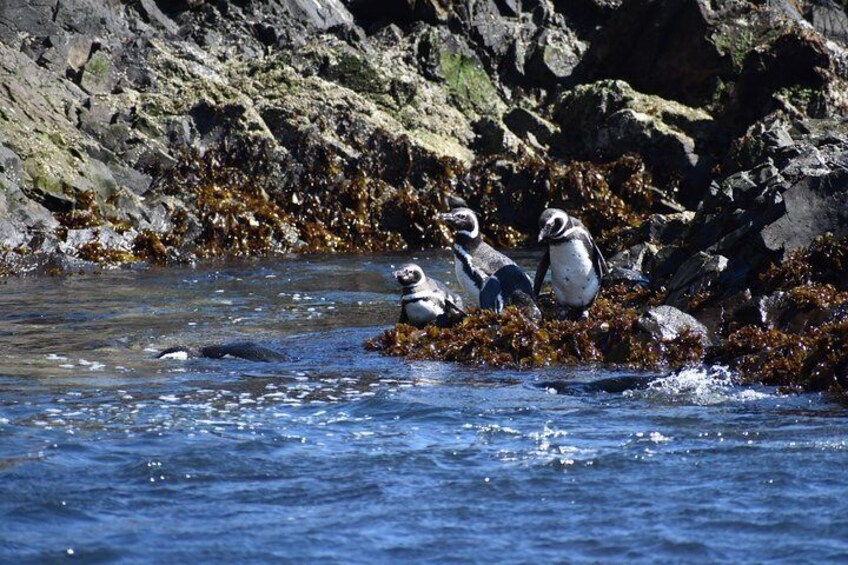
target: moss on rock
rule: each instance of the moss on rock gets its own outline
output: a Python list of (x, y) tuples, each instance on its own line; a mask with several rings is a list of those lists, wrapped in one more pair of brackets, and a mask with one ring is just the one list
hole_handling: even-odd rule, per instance
[(444, 49), (441, 53), (440, 58), (441, 72), (459, 107), (467, 113), (487, 114), (495, 113), (500, 103), (500, 98), (496, 89), (487, 73), (481, 68), (478, 62), (467, 56)]

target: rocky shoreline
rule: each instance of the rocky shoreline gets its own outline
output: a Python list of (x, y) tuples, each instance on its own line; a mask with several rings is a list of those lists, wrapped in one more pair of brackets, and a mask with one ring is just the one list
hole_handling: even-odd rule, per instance
[[(696, 317), (714, 341), (697, 354), (797, 390), (841, 390), (845, 385), (846, 236), (848, 229), (848, 11), (843, 0), (764, 1), (644, 0), (399, 0), (386, 7), (364, 0), (134, 0), (38, 2), (12, 0), (0, 9), (0, 275), (69, 273), (123, 265), (178, 263), (211, 257), (312, 252), (364, 252), (445, 246), (449, 234), (433, 220), (449, 193), (462, 197), (482, 216), (486, 238), (505, 249), (532, 243), (539, 213), (548, 206), (563, 207), (586, 222), (614, 267), (640, 271), (651, 281), (641, 300), (611, 291), (608, 304), (628, 303), (634, 312), (624, 322), (597, 316), (597, 323), (621, 322), (634, 332), (649, 306), (669, 305)], [(676, 360), (643, 354), (642, 366)], [(640, 365), (635, 350), (620, 362)], [(615, 363), (601, 347), (598, 358)]]

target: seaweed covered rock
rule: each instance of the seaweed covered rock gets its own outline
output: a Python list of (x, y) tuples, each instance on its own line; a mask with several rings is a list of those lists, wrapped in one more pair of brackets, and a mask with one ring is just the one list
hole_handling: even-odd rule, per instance
[(809, 247), (791, 252), (782, 263), (774, 265), (761, 276), (761, 289), (771, 294), (754, 299), (737, 310), (725, 329), (728, 338), (710, 356), (737, 369), (748, 382), (765, 382), (794, 390), (829, 391), (848, 401), (848, 351), (845, 340), (848, 333), (848, 236), (837, 238), (830, 234), (817, 238)]
[[(411, 359), (434, 359), (476, 365), (528, 368), (555, 365), (609, 364), (646, 369), (683, 365), (698, 362), (706, 349), (699, 327), (691, 327), (664, 319), (655, 319), (656, 325), (647, 330), (639, 320), (642, 307), (656, 298), (645, 291), (621, 285), (604, 290), (590, 310), (589, 317), (578, 321), (547, 318), (540, 322), (529, 319), (516, 309), (510, 308), (499, 314), (489, 311), (477, 311), (453, 328), (429, 328), (418, 330), (401, 324), (368, 342), (367, 348), (389, 355), (404, 356)], [(658, 328), (656, 335), (651, 335), (654, 327)]]

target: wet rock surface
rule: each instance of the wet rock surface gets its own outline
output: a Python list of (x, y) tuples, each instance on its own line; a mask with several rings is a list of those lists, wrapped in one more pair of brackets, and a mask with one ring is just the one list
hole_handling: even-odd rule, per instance
[[(548, 206), (562, 207), (585, 221), (614, 268), (607, 295), (584, 326), (548, 328), (569, 354), (509, 352), (510, 363), (603, 362), (650, 366), (714, 357), (796, 389), (835, 390), (845, 386), (845, 357), (833, 351), (845, 340), (845, 238), (848, 233), (848, 15), (844, 2), (825, 0), (794, 2), (667, 0), (400, 1), (384, 4), (355, 0), (59, 2), (8, 0), (0, 8), (0, 275), (71, 272), (126, 265), (165, 264), (215, 256), (418, 249), (449, 244), (447, 232), (432, 219), (452, 194), (480, 212), (485, 237), (502, 248), (532, 244), (539, 214)], [(714, 342), (703, 344), (701, 326), (671, 331), (680, 316), (693, 316)], [(698, 345), (696, 356), (662, 345), (669, 337)], [(449, 340), (449, 333), (411, 335), (397, 329), (396, 338)], [(388, 341), (385, 350), (416, 355), (417, 350)], [(523, 335), (514, 321), (483, 320)], [(603, 305), (618, 304), (628, 313), (615, 317)], [(468, 346), (454, 360), (473, 361)], [(536, 333), (526, 338), (546, 350)]]

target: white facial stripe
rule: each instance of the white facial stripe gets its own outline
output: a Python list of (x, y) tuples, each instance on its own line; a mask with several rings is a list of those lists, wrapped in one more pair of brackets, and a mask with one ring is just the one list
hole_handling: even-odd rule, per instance
[(479, 234), (479, 229), (475, 222), (475, 227), (473, 231), (470, 232), (465, 230), (461, 230), (457, 231), (457, 233), (468, 237), (472, 239), (478, 238)]
[(457, 244), (454, 247), (455, 252), (459, 255), (463, 257), (465, 263), (470, 266), (471, 269), (475, 276), (479, 277), (483, 281), (487, 275), (483, 273), (479, 269), (475, 269), (474, 262), (471, 257), (461, 246)]
[(567, 238), (571, 236), (579, 233), (586, 230), (584, 230), (579, 226), (575, 226), (565, 231), (561, 236), (557, 236), (557, 238)]
[[(569, 220), (568, 216), (564, 213), (558, 212), (548, 221), (546, 225), (548, 226), (550, 236), (558, 239), (565, 236), (559, 234), (565, 229), (568, 224)], [(554, 232), (553, 230), (557, 220), (562, 220), (562, 225), (558, 232)]]

